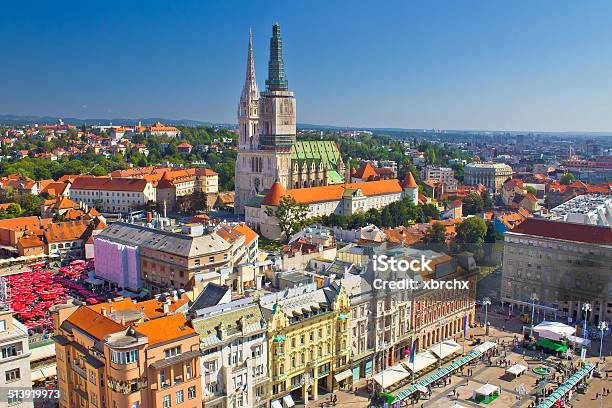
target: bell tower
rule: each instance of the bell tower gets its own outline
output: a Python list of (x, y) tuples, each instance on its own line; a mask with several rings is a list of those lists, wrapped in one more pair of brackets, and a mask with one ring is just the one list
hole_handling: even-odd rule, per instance
[(258, 113), (259, 93), (255, 75), (253, 49), (252, 32), (250, 32), (249, 41), (247, 64), (246, 76), (241, 95), (238, 108), (239, 140), (239, 150), (256, 150), (259, 144), (257, 134), (258, 123), (259, 117)]

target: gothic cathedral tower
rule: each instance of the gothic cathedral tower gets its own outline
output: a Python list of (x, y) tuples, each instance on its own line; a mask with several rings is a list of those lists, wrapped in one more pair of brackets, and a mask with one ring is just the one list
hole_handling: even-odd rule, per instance
[(296, 140), (296, 102), (292, 92), (288, 90), (288, 82), (285, 76), (283, 56), (283, 44), (280, 35), (280, 26), (275, 23), (270, 44), (270, 59), (268, 65), (268, 78), (266, 82), (266, 91), (258, 95), (253, 62), (252, 36), (249, 43), (247, 75), (241, 96), (238, 113), (239, 133), (239, 148), (235, 171), (235, 212), (243, 215), (245, 205), (251, 198), (269, 188), (278, 180), (284, 188), (290, 187), (291, 149)]

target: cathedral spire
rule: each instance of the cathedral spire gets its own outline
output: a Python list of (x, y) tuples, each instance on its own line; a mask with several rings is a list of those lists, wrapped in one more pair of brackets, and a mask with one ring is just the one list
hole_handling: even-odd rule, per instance
[(259, 92), (258, 89), (256, 80), (254, 63), (253, 48), (253, 41), (252, 30), (250, 30), (249, 35), (249, 42), (247, 62), (246, 75), (245, 82), (243, 88), (242, 95), (243, 99), (256, 99)]
[(268, 78), (266, 81), (267, 91), (288, 91), (288, 82), (285, 76), (283, 56), (283, 43), (280, 34), (280, 25), (276, 22), (273, 27), (273, 34), (270, 40), (270, 57), (268, 67)]

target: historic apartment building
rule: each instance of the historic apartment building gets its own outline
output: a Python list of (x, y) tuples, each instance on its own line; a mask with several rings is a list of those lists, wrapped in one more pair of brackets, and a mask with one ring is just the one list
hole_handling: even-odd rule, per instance
[[(196, 317), (192, 319), (192, 323), (200, 338), (202, 373), (203, 404), (209, 408), (264, 408), (269, 406), (268, 373), (268, 349), (266, 333), (267, 325), (258, 304), (238, 304), (234, 306), (210, 307), (202, 311), (194, 310)], [(208, 297), (202, 301), (213, 306), (213, 297), (208, 289), (216, 287), (210, 284), (202, 295)], [(201, 304), (197, 299), (195, 304)]]
[(495, 194), (500, 193), (504, 182), (512, 176), (512, 169), (509, 165), (501, 163), (485, 162), (476, 162), (467, 164), (464, 168), (464, 185), (476, 185), (481, 184), (485, 186), (491, 193)]
[(272, 187), (273, 183), (278, 182), (284, 189), (326, 185), (342, 183), (346, 181), (346, 168), (343, 163), (337, 145), (331, 141), (296, 141), (296, 102), (293, 92), (289, 90), (284, 68), (283, 53), (283, 44), (280, 34), (280, 26), (275, 23), (270, 44), (270, 54), (265, 92), (259, 92), (255, 75), (252, 40), (252, 35), (249, 42), (246, 76), (238, 107), (239, 147), (235, 172), (235, 210), (239, 215), (244, 213), (246, 204), (259, 194)]
[(60, 307), (54, 311), (56, 357), (58, 385), (60, 392), (59, 406), (63, 408), (82, 407), (145, 408), (164, 408), (175, 406), (190, 408), (200, 408), (202, 404), (202, 386), (199, 341), (199, 337), (182, 313), (186, 309), (188, 301), (184, 295), (180, 298), (175, 295), (162, 300), (153, 300), (137, 303), (129, 299), (113, 301), (92, 306)]
[[(11, 309), (4, 304), (0, 302), (0, 387), (5, 390), (9, 389), (27, 388), (31, 387), (30, 353), (28, 339), (28, 329), (22, 324), (13, 318)], [(34, 403), (15, 397), (2, 401), (12, 408), (31, 408)]]
[(182, 232), (172, 232), (124, 222), (115, 222), (108, 228), (97, 235), (94, 244), (95, 257), (106, 261), (96, 263), (96, 276), (120, 287), (138, 291), (144, 288), (155, 293), (173, 288), (177, 289), (194, 287), (194, 274), (205, 272), (214, 272), (222, 268), (231, 267), (249, 259), (252, 248), (253, 236), (249, 234), (249, 240), (246, 246), (246, 227), (242, 230), (245, 234), (223, 225), (210, 229), (201, 224), (188, 224), (183, 227)]
[(612, 265), (612, 229), (608, 227), (529, 218), (504, 235), (504, 251), (501, 293), (503, 303), (508, 304), (518, 313), (523, 309), (531, 310), (533, 294), (537, 297), (535, 308), (538, 315), (549, 314), (557, 312), (574, 322), (584, 320), (583, 303), (590, 303), (592, 309), (587, 317), (589, 322), (596, 323), (602, 320), (612, 321), (612, 278), (610, 274), (610, 265)]
[(310, 400), (317, 399), (319, 387), (323, 388), (330, 392), (350, 379), (351, 375), (350, 362), (350, 307), (348, 295), (342, 287), (318, 289), (313, 285), (307, 285), (262, 297), (261, 304), (263, 314), (268, 323), (268, 367), (270, 399), (272, 407), (291, 406), (296, 401), (301, 401), (306, 404)]

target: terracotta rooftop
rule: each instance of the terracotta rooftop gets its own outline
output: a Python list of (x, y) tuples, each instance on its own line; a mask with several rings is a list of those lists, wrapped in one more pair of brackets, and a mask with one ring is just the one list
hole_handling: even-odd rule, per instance
[(379, 175), (375, 168), (368, 162), (366, 162), (358, 169), (356, 171), (353, 175), (355, 178), (364, 179), (375, 178), (379, 176)]
[(99, 340), (103, 340), (105, 336), (124, 330), (124, 326), (101, 314), (86, 306), (81, 306), (68, 317), (67, 321), (84, 332)]
[(180, 313), (149, 320), (135, 325), (135, 329), (148, 337), (149, 345), (153, 345), (192, 335), (197, 335), (195, 331), (190, 324), (182, 314)]
[(245, 236), (245, 244), (249, 244), (259, 235), (244, 223), (242, 223), (233, 227), (234, 230), (241, 234)]
[(413, 188), (417, 188), (418, 186), (414, 178), (414, 177), (410, 171), (409, 170), (402, 181), (401, 186), (404, 188), (408, 188), (406, 187)]
[(369, 196), (393, 193), (400, 193), (403, 191), (398, 180), (394, 179), (388, 180), (379, 180), (375, 181), (346, 184), (342, 184), (286, 190), (277, 182), (274, 183), (262, 201), (262, 205), (271, 205), (275, 206), (279, 204), (282, 197), (287, 196), (291, 197), (300, 203), (311, 203), (325, 201), (340, 200), (346, 191), (355, 190), (361, 190), (364, 195)]
[(513, 229), (513, 232), (523, 234), (569, 241), (598, 244), (612, 244), (612, 228), (609, 227), (553, 221), (543, 219), (529, 218), (524, 221)]
[(70, 189), (81, 190), (94, 190), (115, 191), (144, 192), (148, 182), (144, 179), (132, 178), (121, 178), (95, 177), (83, 176), (75, 179)]

